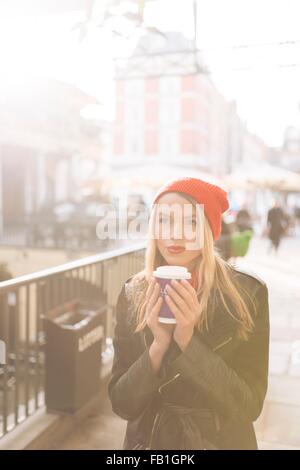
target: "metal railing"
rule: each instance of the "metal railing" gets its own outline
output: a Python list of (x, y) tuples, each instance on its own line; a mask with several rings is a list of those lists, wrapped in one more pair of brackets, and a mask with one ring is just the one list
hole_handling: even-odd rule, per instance
[(44, 405), (44, 354), (45, 336), (43, 320), (49, 311), (63, 303), (78, 297), (94, 302), (104, 298), (107, 306), (104, 330), (104, 344), (102, 358), (107, 357), (111, 349), (114, 324), (115, 307), (122, 284), (128, 277), (142, 269), (144, 264), (144, 243), (92, 256), (0, 283), (0, 336), (1, 344), (6, 346), (2, 350), (6, 350), (5, 364), (1, 364), (0, 357), (0, 438), (10, 431)]

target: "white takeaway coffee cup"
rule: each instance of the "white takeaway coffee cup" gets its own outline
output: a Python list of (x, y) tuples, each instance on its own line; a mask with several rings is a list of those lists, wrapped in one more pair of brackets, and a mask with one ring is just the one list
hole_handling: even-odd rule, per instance
[(163, 299), (163, 302), (160, 311), (158, 320), (162, 323), (169, 323), (173, 324), (177, 322), (165, 299), (166, 295), (167, 295), (166, 286), (171, 283), (172, 279), (180, 280), (182, 279), (191, 280), (191, 274), (186, 268), (181, 266), (176, 266), (168, 265), (164, 266), (157, 267), (153, 274), (157, 281), (160, 285), (160, 293)]

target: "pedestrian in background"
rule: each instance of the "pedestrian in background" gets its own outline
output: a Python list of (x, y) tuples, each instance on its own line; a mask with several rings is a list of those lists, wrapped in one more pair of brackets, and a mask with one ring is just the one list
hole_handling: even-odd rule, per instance
[(249, 230), (253, 231), (252, 222), (252, 218), (249, 210), (248, 209), (246, 204), (244, 204), (238, 212), (236, 216), (236, 227), (238, 231), (242, 232), (248, 230)]
[(273, 248), (277, 254), (281, 240), (285, 233), (287, 228), (287, 219), (285, 214), (279, 203), (280, 202), (276, 200), (273, 206), (268, 212), (267, 219), (267, 233), (270, 240), (269, 253)]

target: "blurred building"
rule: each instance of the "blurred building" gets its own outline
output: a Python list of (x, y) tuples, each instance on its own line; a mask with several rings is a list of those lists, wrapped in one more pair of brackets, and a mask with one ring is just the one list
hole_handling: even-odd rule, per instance
[(203, 170), (217, 176), (221, 176), (231, 171), (235, 165), (245, 160), (258, 160), (265, 157), (267, 146), (255, 136), (248, 132), (245, 124), (238, 116), (235, 103), (227, 101), (218, 90), (210, 77), (200, 56), (194, 49), (193, 42), (187, 39), (180, 33), (173, 32), (164, 34), (148, 34), (141, 38), (131, 58), (118, 64), (116, 86), (116, 113), (112, 151), (112, 168), (137, 167), (141, 165), (158, 163), (186, 169), (196, 169)]
[(270, 154), (270, 160), (273, 164), (284, 168), (293, 171), (300, 173), (300, 128), (288, 126), (285, 131), (282, 146), (277, 148), (272, 148)]
[(0, 90), (0, 227), (2, 228), (9, 225), (22, 224), (26, 218), (45, 205), (51, 205), (58, 201), (73, 199), (78, 196), (83, 177), (94, 176), (100, 164), (104, 147), (101, 132), (101, 125), (83, 117), (81, 112), (86, 106), (99, 105), (96, 100), (74, 86), (48, 79), (29, 79), (8, 89)]
[(241, 152), (242, 156), (241, 163), (245, 164), (258, 165), (260, 163), (264, 163), (268, 161), (270, 149), (261, 138), (254, 134), (250, 132), (245, 128), (242, 134), (242, 147)]

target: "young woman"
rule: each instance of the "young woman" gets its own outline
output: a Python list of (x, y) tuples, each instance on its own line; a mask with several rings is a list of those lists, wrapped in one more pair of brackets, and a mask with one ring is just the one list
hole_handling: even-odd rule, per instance
[[(113, 411), (128, 422), (123, 449), (184, 449), (208, 448), (227, 449), (258, 449), (253, 424), (261, 412), (267, 388), (269, 341), (269, 319), (268, 290), (266, 284), (255, 275), (233, 267), (220, 257), (213, 245), (220, 235), (222, 214), (228, 209), (229, 205), (226, 192), (217, 186), (198, 179), (186, 177), (171, 181), (161, 188), (154, 199), (149, 222), (149, 235), (145, 259), (145, 269), (130, 278), (124, 283), (118, 299), (114, 337), (114, 359), (108, 389)], [(162, 265), (185, 266), (192, 275), (191, 282), (183, 281), (171, 282), (166, 300), (176, 320), (176, 324), (165, 324), (157, 321), (162, 302), (159, 285), (153, 277), (153, 270)], [(165, 210), (174, 206), (183, 208), (180, 223), (194, 229), (193, 234), (203, 233), (203, 243), (191, 245), (192, 238), (186, 238), (184, 229), (180, 231), (171, 211)], [(162, 236), (163, 226), (168, 221), (170, 229), (169, 237)], [(190, 215), (186, 219), (184, 207), (191, 205)], [(197, 218), (199, 204), (203, 209), (204, 217)], [(201, 435), (203, 445), (199, 445)]]

